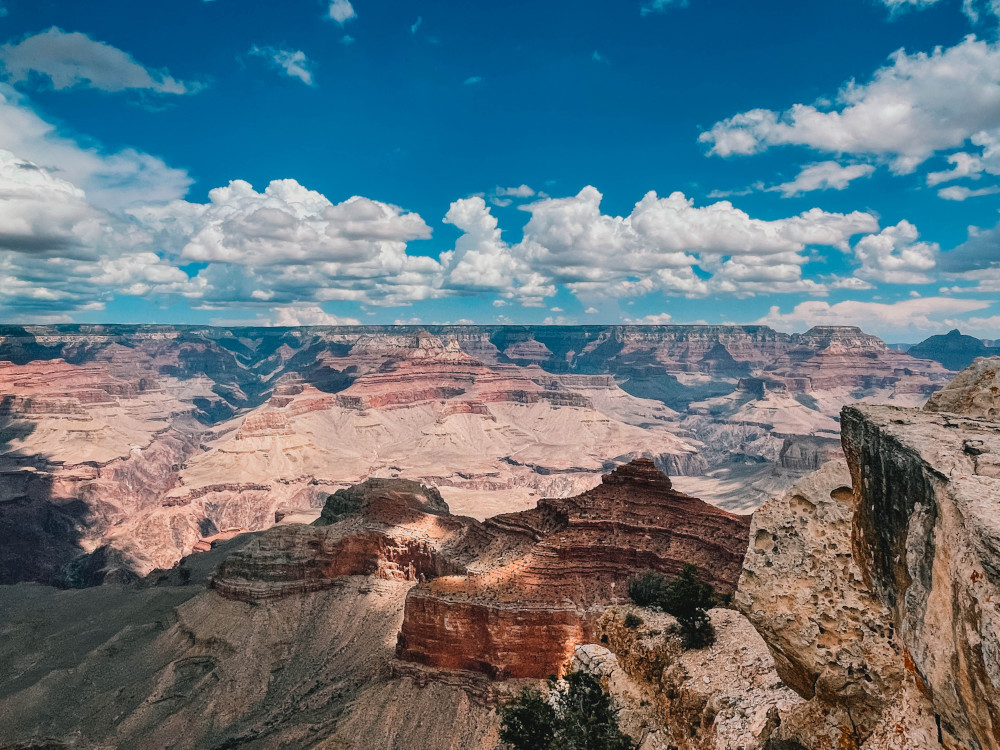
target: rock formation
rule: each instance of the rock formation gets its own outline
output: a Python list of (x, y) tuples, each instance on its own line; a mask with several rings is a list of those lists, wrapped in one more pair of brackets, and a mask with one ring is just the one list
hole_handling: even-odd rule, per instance
[(627, 579), (646, 569), (675, 575), (686, 562), (695, 563), (721, 592), (733, 591), (745, 550), (749, 517), (734, 516), (672, 489), (670, 481), (648, 460), (639, 459), (606, 475), (599, 487), (572, 498), (542, 500), (534, 510), (495, 517), (485, 524), (493, 533), (519, 537), (532, 543), (520, 553), (480, 558), (465, 575), (441, 577), (415, 587), (409, 592), (397, 652), (402, 658), (438, 667), (482, 671), (496, 677), (543, 677), (561, 672), (574, 647), (594, 637), (592, 606), (627, 601)]
[(830, 463), (755, 513), (747, 558), (735, 600), (767, 642), (782, 680), (808, 701), (782, 714), (773, 739), (811, 750), (830, 748), (880, 749), (939, 746), (983, 750), (1000, 747), (1000, 682), (997, 602), (1000, 598), (1000, 527), (997, 513), (1000, 484), (1000, 423), (994, 420), (997, 360), (979, 359), (922, 410), (870, 405), (847, 406), (842, 414), (845, 463)]
[(1000, 357), (976, 358), (969, 367), (958, 374), (955, 379), (939, 392), (934, 394), (928, 401), (923, 409), (929, 412), (945, 412), (965, 415), (970, 417), (991, 420), (1000, 420)]

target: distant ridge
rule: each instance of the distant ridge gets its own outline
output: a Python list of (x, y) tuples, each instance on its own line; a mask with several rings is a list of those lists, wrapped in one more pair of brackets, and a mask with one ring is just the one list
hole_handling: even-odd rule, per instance
[(932, 336), (908, 349), (907, 353), (914, 357), (936, 361), (948, 369), (957, 371), (968, 367), (975, 358), (991, 356), (1000, 354), (1000, 349), (989, 346), (983, 340), (967, 335), (962, 334), (957, 328), (946, 334)]

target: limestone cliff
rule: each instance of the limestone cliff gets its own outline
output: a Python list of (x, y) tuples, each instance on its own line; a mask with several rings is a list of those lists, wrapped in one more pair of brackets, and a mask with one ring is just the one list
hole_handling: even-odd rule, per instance
[(866, 405), (847, 407), (841, 412), (846, 463), (832, 462), (756, 512), (736, 601), (767, 642), (783, 681), (808, 701), (783, 714), (773, 739), (811, 750), (945, 747), (994, 750), (1000, 746), (1000, 527), (1000, 422), (994, 421), (997, 361), (979, 359), (922, 410)]

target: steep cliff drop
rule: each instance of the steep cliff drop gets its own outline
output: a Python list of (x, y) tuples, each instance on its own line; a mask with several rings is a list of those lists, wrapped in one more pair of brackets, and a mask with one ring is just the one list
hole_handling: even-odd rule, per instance
[(1000, 747), (1000, 612), (1000, 424), (996, 420), (1000, 358), (977, 360), (921, 410), (867, 405), (845, 408), (842, 415), (845, 463), (831, 463), (755, 513), (750, 546), (736, 600), (769, 645), (782, 679), (808, 701), (783, 715), (774, 739), (812, 750), (831, 748), (931, 748), (990, 750)]

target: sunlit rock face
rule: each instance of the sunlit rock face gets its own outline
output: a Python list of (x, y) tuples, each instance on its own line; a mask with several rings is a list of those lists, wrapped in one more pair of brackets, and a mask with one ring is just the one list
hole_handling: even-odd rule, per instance
[[(142, 574), (166, 566), (226, 535), (270, 527), (277, 518), (313, 518), (331, 493), (371, 477), (403, 476), (438, 487), (456, 512), (480, 518), (531, 508), (543, 497), (570, 497), (597, 486), (604, 472), (638, 457), (650, 458), (689, 491), (732, 510), (748, 511), (835, 452), (840, 407), (862, 398), (915, 406), (948, 378), (940, 365), (892, 351), (857, 329), (819, 329), (792, 336), (761, 326), (539, 327), (343, 327), (289, 329), (146, 326), (6, 326), (0, 332), (0, 581), (33, 580), (75, 585), (84, 579), (63, 575), (64, 566), (92, 570), (91, 583), (118, 569)], [(114, 553), (92, 563), (77, 559), (105, 547)]]
[(992, 748), (1000, 746), (1000, 683), (997, 603), (1000, 591), (1000, 423), (994, 419), (997, 360), (979, 359), (921, 409), (863, 404), (842, 410), (845, 463), (833, 461), (754, 513), (750, 545), (735, 601), (767, 642), (782, 680), (807, 700), (783, 715), (773, 738), (807, 748), (858, 747), (868, 750), (909, 747)]
[(600, 486), (573, 498), (543, 500), (536, 509), (489, 519), (485, 527), (499, 538), (511, 537), (519, 543), (478, 558), (464, 575), (443, 577), (417, 586), (409, 592), (397, 651), (402, 658), (438, 667), (482, 671), (495, 677), (543, 677), (561, 672), (576, 646), (594, 638), (594, 606), (627, 601), (627, 579), (646, 569), (675, 575), (686, 562), (695, 563), (722, 593), (733, 591), (746, 548), (749, 517), (735, 516), (672, 489), (670, 480), (656, 469), (652, 461), (639, 459), (605, 476)]

